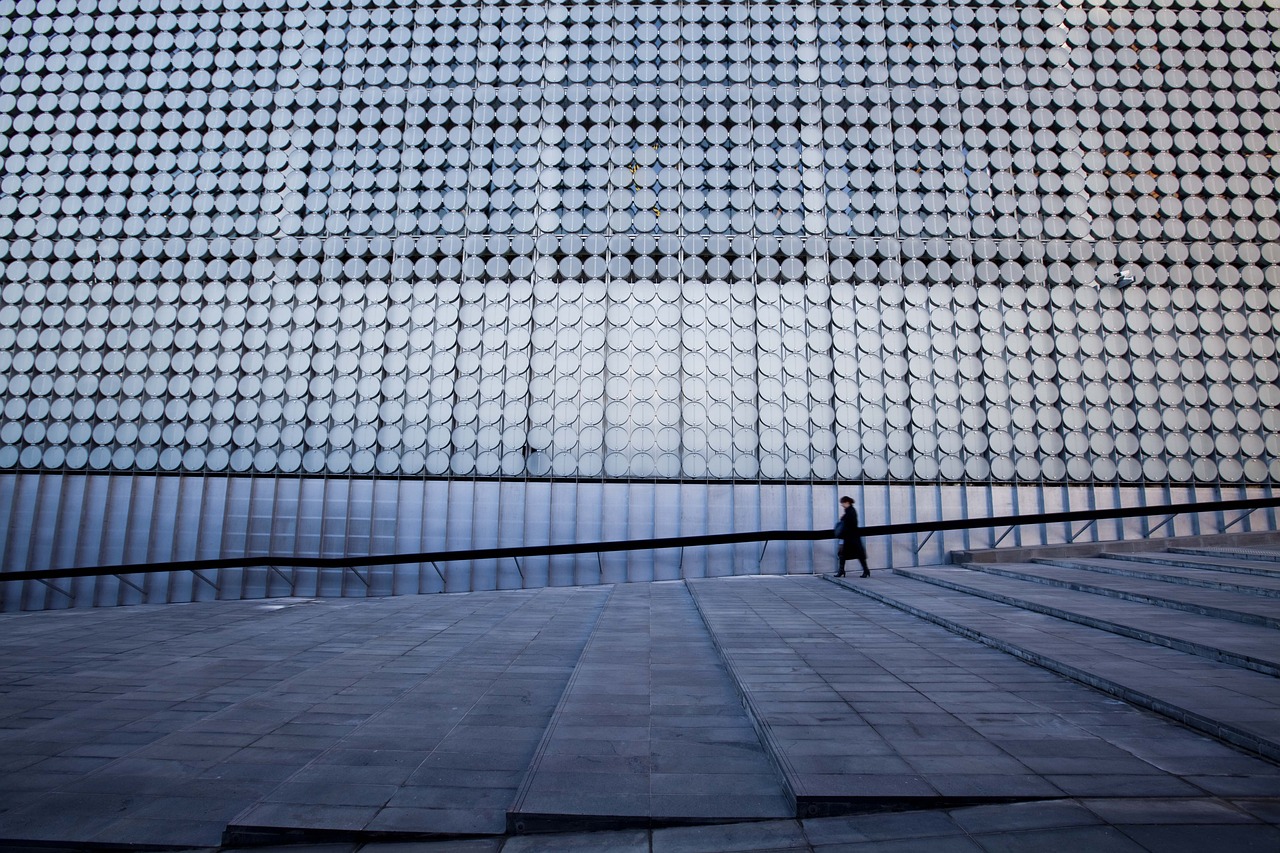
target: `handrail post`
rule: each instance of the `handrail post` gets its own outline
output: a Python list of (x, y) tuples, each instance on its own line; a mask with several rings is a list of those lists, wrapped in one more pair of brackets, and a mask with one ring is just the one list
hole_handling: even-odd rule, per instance
[(194, 568), (189, 570), (195, 577), (214, 588), (215, 592), (220, 592), (219, 584), (212, 581), (207, 578), (197, 569)]
[(145, 590), (143, 587), (133, 583), (123, 576), (124, 575), (116, 574), (112, 576), (141, 594), (145, 595)]
[(74, 597), (73, 593), (58, 587), (50, 581), (44, 580), (39, 580), (39, 582), (48, 588), (65, 596), (73, 599)]
[(1164, 521), (1161, 522), (1147, 531), (1147, 535), (1149, 536), (1162, 527), (1168, 524), (1178, 516), (1178, 513), (1174, 513), (1167, 516)]
[(1232, 527), (1244, 520), (1252, 514), (1257, 511), (1257, 507), (1244, 511), (1238, 518), (1237, 518), (1225, 526), (1221, 528), (1220, 532), (1224, 533)]
[(915, 553), (918, 555), (932, 537), (936, 531), (930, 530), (915, 549)]
[(274, 573), (287, 583), (289, 584), (290, 590), (290, 596), (293, 596), (295, 584), (293, 579), (287, 576), (276, 566), (271, 565), (267, 567), (269, 574)]
[(1080, 530), (1075, 532), (1068, 540), (1069, 543), (1074, 542), (1078, 536), (1082, 534), (1096, 523), (1096, 518), (1087, 522)]

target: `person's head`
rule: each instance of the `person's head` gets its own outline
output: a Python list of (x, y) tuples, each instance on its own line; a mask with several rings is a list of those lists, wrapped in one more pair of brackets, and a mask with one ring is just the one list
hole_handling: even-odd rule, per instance
[(847, 496), (842, 496), (839, 500), (840, 505), (846, 509), (851, 507), (854, 505), (854, 501), (851, 497)]

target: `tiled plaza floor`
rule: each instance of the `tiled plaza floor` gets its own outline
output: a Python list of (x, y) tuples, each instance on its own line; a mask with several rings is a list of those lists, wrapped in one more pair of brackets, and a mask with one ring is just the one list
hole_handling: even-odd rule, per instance
[[(591, 850), (685, 851), (772, 850), (1207, 850), (1210, 837), (1236, 852), (1280, 850), (1280, 768), (1274, 763), (904, 611), (913, 602), (955, 619), (978, 619), (982, 630), (1079, 660), (1232, 721), (1250, 713), (1248, 702), (1189, 680), (1211, 661), (974, 596), (879, 572), (864, 589), (881, 600), (809, 575), (373, 599), (271, 600), (0, 615), (0, 847), (126, 845), (181, 849), (303, 841), (293, 853)], [(1210, 684), (1239, 691), (1265, 675), (1217, 661)], [(1259, 626), (1225, 620), (1220, 645), (1245, 649), (1230, 627), (1246, 628), (1254, 649)]]

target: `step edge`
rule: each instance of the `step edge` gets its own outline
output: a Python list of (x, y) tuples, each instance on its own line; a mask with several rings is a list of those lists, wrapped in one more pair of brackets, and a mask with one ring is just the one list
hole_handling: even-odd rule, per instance
[(1266, 661), (1244, 654), (1216, 648), (1194, 641), (1129, 627), (1118, 623), (1022, 599), (918, 574), (911, 570), (898, 569), (896, 573), (908, 578), (1021, 609), (1027, 610), (1141, 642), (1148, 643), (1209, 660), (1230, 664), (1239, 668), (1275, 677), (1280, 677), (1280, 661)]
[(1273, 761), (1280, 762), (1280, 743), (1257, 733), (1215, 720), (1106, 678), (1089, 673), (1075, 666), (1020, 646), (870, 589), (839, 582), (833, 578), (825, 578), (830, 582), (918, 617), (958, 634), (1128, 702), (1174, 720), (1203, 733)]

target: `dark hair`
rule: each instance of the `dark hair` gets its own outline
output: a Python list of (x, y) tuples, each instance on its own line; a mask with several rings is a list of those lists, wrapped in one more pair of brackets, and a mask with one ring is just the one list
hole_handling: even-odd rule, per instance
[(847, 496), (841, 496), (839, 500), (840, 503), (849, 503), (853, 505), (854, 501), (851, 497)]

